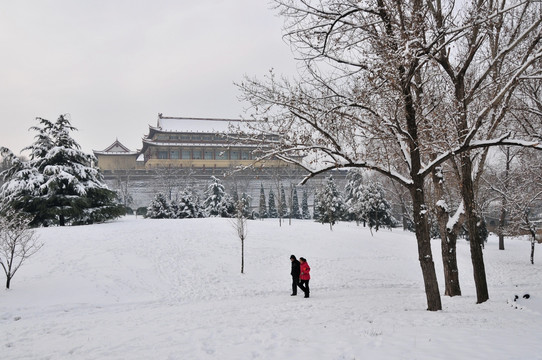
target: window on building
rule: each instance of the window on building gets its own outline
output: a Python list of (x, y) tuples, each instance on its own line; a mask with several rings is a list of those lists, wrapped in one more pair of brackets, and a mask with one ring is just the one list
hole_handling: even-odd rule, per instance
[(191, 153), (190, 149), (182, 149), (182, 159), (191, 159)]
[(202, 159), (202, 153), (201, 149), (195, 149), (192, 151), (193, 157), (193, 159)]
[(190, 140), (190, 135), (188, 134), (183, 134), (180, 136), (181, 140)]
[(177, 135), (169, 135), (169, 140), (178, 140), (179, 138), (179, 136)]
[(240, 158), (240, 151), (236, 149), (231, 151), (231, 160), (239, 160)]
[(157, 156), (158, 154), (158, 159), (168, 159), (168, 151), (158, 151)]
[(201, 140), (202, 138), (202, 136), (198, 134), (193, 134), (192, 136), (192, 140)]
[(250, 158), (250, 152), (248, 151), (242, 151), (242, 160), (249, 160)]
[(180, 154), (179, 150), (171, 150), (170, 153), (170, 159), (180, 159)]
[(217, 149), (215, 152), (215, 158), (218, 160), (227, 160), (228, 158), (228, 151), (226, 150), (221, 150)]
[(204, 152), (204, 159), (209, 160), (213, 160), (214, 156), (213, 157), (214, 153), (213, 149), (205, 149)]
[(213, 140), (213, 136), (211, 135), (203, 135), (202, 138), (204, 140), (209, 141)]

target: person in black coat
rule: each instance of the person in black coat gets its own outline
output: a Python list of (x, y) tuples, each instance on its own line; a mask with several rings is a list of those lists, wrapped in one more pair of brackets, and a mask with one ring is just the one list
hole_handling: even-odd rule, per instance
[(300, 262), (296, 259), (295, 255), (291, 255), (290, 258), (292, 266), (291, 268), (292, 284), (292, 292), (291, 296), (296, 296), (297, 294), (297, 288), (299, 283), (300, 269)]

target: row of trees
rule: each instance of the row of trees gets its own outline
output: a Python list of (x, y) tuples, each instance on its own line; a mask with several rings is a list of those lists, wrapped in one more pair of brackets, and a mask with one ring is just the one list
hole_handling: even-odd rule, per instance
[(277, 203), (273, 189), (269, 190), (267, 198), (263, 183), (260, 188), (259, 204), (257, 211), (252, 209), (250, 196), (243, 192), (240, 197), (235, 189), (231, 195), (227, 193), (224, 186), (219, 179), (213, 176), (203, 195), (203, 200), (195, 193), (184, 190), (179, 193), (176, 199), (170, 201), (163, 193), (158, 193), (148, 206), (146, 216), (150, 218), (171, 218), (176, 219), (209, 217), (237, 217), (239, 210), (244, 218), (313, 219), (323, 223), (329, 223), (331, 230), (336, 221), (354, 221), (378, 230), (382, 226), (392, 227), (396, 222), (391, 213), (391, 205), (384, 195), (384, 188), (377, 182), (364, 180), (361, 172), (352, 169), (347, 176), (348, 181), (344, 193), (339, 191), (332, 176), (328, 177), (325, 183), (314, 196), (313, 217), (310, 213), (307, 189), (303, 189), (301, 207), (299, 203), (297, 189), (292, 186), (288, 200), (283, 185), (280, 183), (280, 195)]
[(150, 218), (176, 218), (180, 219), (185, 218), (220, 217), (225, 217), (230, 218), (236, 216), (238, 209), (242, 212), (243, 216), (253, 218), (254, 216), (250, 209), (250, 196), (244, 193), (239, 197), (236, 191), (233, 196), (225, 192), (225, 187), (218, 178), (211, 176), (211, 182), (204, 193), (204, 199), (202, 202), (196, 193), (184, 190), (179, 193), (177, 198), (169, 201), (164, 194), (158, 193), (148, 206), (146, 216)]
[[(430, 242), (429, 209), (436, 206), (444, 265), (445, 293), (450, 296), (461, 295), (455, 251), (457, 234), (464, 223), (471, 239), (470, 247), (477, 301), (481, 303), (489, 298), (482, 248), (479, 239), (480, 215), (476, 195), (492, 146), (514, 146), (540, 149), (541, 128), (540, 85), (542, 78), (542, 4), (536, 0), (490, 1), (431, 1), (413, 0), (405, 1), (275, 0), (276, 7), (285, 20), (285, 38), (290, 44), (303, 70), (295, 80), (277, 78), (272, 71), (264, 80), (246, 78), (239, 86), (243, 98), (251, 104), (253, 121), (245, 124), (257, 133), (284, 135), (272, 149), (261, 147), (267, 156), (274, 156), (306, 168), (308, 178), (335, 168), (349, 167), (371, 169), (390, 179), (406, 189), (410, 197), (410, 207), (417, 240), (419, 260), (424, 282), (428, 310), (440, 310), (442, 306)], [(453, 204), (446, 201), (446, 194), (456, 193)], [(430, 191), (436, 203), (428, 203)], [(459, 181), (448, 181), (453, 176)]]

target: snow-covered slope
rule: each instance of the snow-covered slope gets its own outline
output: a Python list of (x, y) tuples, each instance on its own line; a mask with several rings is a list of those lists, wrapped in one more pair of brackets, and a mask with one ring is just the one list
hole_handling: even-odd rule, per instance
[[(509, 239), (506, 251), (499, 251), (496, 240), (491, 238), (484, 252), (491, 300), (476, 306), (468, 244), (461, 240), (457, 246), (463, 297), (443, 298), (443, 312), (427, 312), (415, 240), (410, 232), (381, 230), (372, 237), (367, 229), (340, 222), (331, 232), (328, 226), (306, 221), (278, 224), (277, 220), (249, 222), (245, 250), (245, 274), (240, 273), (240, 243), (228, 219), (155, 220), (127, 217), (115, 222), (90, 226), (37, 229), (44, 246), (14, 277), (11, 290), (0, 292), (0, 355), (5, 359), (361, 359), (542, 359), (542, 260), (529, 264), (529, 242)], [(311, 298), (290, 297), (290, 254), (306, 257), (311, 267)], [(442, 283), (439, 241), (434, 241), (433, 249), (441, 287)]]

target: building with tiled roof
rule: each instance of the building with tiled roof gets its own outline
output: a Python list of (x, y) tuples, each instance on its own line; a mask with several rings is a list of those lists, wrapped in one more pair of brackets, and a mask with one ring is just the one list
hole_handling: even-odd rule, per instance
[[(250, 165), (271, 167), (287, 165), (279, 160), (268, 160), (264, 162), (255, 162), (263, 142), (235, 141), (237, 131), (244, 131), (244, 124), (241, 120), (231, 119), (190, 118), (182, 117), (166, 117), (159, 113), (156, 126), (149, 126), (148, 134), (142, 139), (142, 147), (140, 151), (131, 151), (125, 147), (117, 140), (113, 144), (103, 151), (93, 151), (98, 160), (98, 166), (103, 170), (116, 170), (149, 169), (164, 167), (171, 168), (181, 168), (185, 167), (200, 168), (227, 168)], [(267, 141), (274, 140), (268, 137)]]
[(125, 170), (134, 170), (142, 167), (141, 161), (139, 165), (137, 160), (140, 155), (140, 151), (131, 151), (117, 139), (112, 144), (102, 151), (93, 150), (94, 155), (98, 160), (98, 166), (103, 170), (116, 170), (120, 169)]

